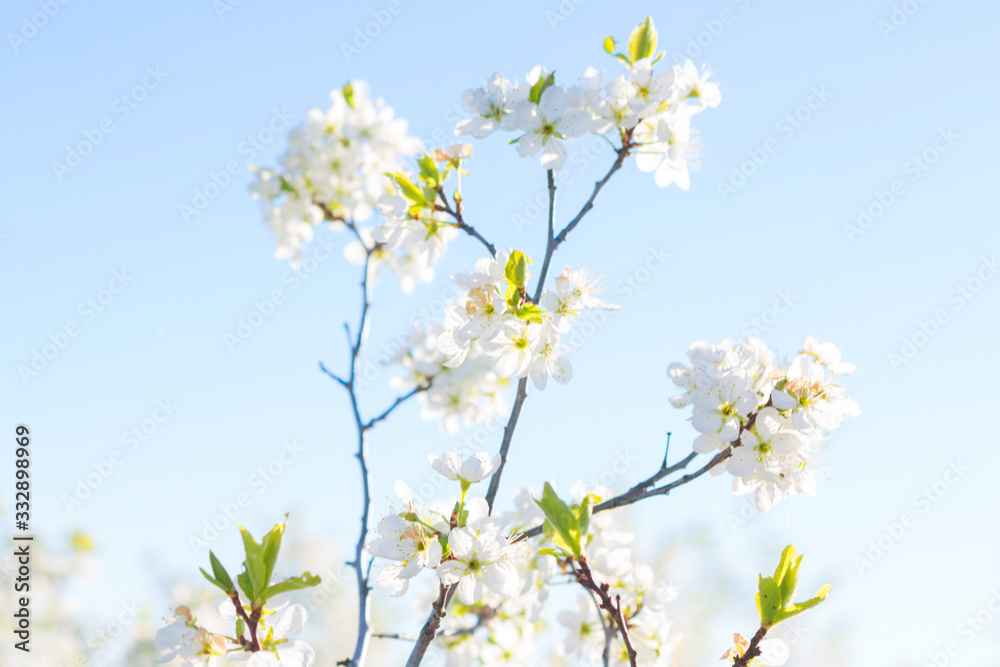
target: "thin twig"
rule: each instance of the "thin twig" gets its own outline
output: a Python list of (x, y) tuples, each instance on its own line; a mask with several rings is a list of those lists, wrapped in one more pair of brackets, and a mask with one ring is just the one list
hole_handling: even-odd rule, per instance
[(496, 254), (495, 246), (487, 240), (473, 227), (466, 222), (463, 217), (461, 203), (458, 201), (453, 209), (445, 194), (443, 187), (439, 187), (438, 192), (444, 205), (435, 206), (435, 209), (449, 214), (455, 222), (457, 228), (480, 241), (490, 253), (494, 258)]
[(366, 431), (370, 429), (379, 422), (384, 420), (401, 404), (418, 394), (430, 389), (433, 379), (432, 375), (423, 382), (407, 393), (396, 398), (395, 400), (388, 408), (378, 415), (368, 420), (363, 426)]
[(537, 304), (543, 291), (552, 257), (558, 244), (555, 243), (554, 221), (556, 194), (556, 188), (553, 170), (548, 170), (547, 175), (548, 197), (549, 202), (546, 250), (542, 267), (538, 278), (534, 300)]
[(367, 540), (371, 503), (370, 477), (366, 456), (366, 433), (378, 423), (384, 420), (401, 404), (430, 387), (432, 378), (396, 399), (391, 405), (376, 416), (366, 421), (362, 417), (356, 388), (357, 362), (364, 339), (370, 307), (369, 277), (372, 257), (381, 248), (380, 243), (368, 246), (354, 222), (335, 216), (323, 202), (316, 202), (329, 222), (342, 222), (354, 235), (366, 252), (360, 285), (362, 301), (357, 327), (353, 336), (348, 323), (344, 324), (349, 350), (349, 371), (346, 378), (333, 373), (320, 363), (320, 370), (339, 383), (348, 393), (357, 433), (357, 449), (355, 456), (358, 461), (362, 480), (362, 506), (359, 535), (355, 547), (353, 560), (348, 563), (354, 571), (358, 590), (358, 625), (356, 645), (352, 658), (341, 662), (351, 667), (363, 667), (372, 634), (370, 623), (370, 575), (373, 559), (369, 559), (367, 567), (363, 561), (365, 545)]
[(604, 613), (600, 602), (597, 597), (591, 589), (585, 587), (586, 591), (597, 609), (597, 613), (605, 639), (604, 648), (602, 654), (603, 667), (610, 667), (610, 659), (611, 643), (615, 636), (614, 630), (605, 622)]
[(761, 654), (760, 642), (763, 640), (768, 631), (765, 627), (760, 627), (751, 640), (744, 654), (735, 658), (733, 663), (733, 667), (746, 667), (751, 664), (752, 660)]
[[(728, 449), (715, 457), (701, 469), (683, 477), (663, 487), (651, 490), (646, 489), (668, 475), (685, 468), (698, 454), (693, 452), (676, 464), (659, 470), (656, 474), (634, 486), (626, 492), (594, 506), (593, 512), (604, 511), (631, 504), (654, 495), (665, 494), (674, 489), (696, 479), (730, 455)], [(542, 533), (542, 524), (521, 532), (518, 539), (525, 539), (538, 536)]]
[(439, 596), (432, 606), (432, 610), (419, 635), (416, 643), (406, 663), (406, 667), (418, 667), (428, 647), (435, 637), (441, 621), (446, 614), (446, 608), (457, 585), (447, 586), (441, 584), (439, 588)]
[(527, 378), (521, 378), (518, 383), (516, 396), (508, 422), (504, 429), (504, 434), (499, 454), (501, 458), (499, 468), (491, 478), (486, 497), (489, 509), (491, 513), (499, 489), (500, 481), (507, 459), (514, 431), (524, 402), (526, 398)]
[(609, 593), (610, 586), (606, 583), (597, 583), (585, 557), (576, 558), (579, 568), (574, 571), (580, 584), (586, 589), (596, 595), (600, 602), (600, 607), (608, 612), (609, 616), (618, 627), (618, 631), (623, 640), (631, 667), (637, 667), (637, 653), (632, 645), (628, 630), (627, 620), (621, 608), (620, 596), (616, 596), (614, 603)]
[[(260, 611), (259, 610), (248, 616), (241, 603), (238, 592), (233, 592), (230, 598), (235, 608), (238, 615), (244, 620), (250, 635), (250, 642), (251, 651), (255, 652), (259, 652), (261, 648), (257, 634), (257, 626), (259, 622)], [(240, 640), (243, 641), (242, 634)]]
[(372, 632), (371, 637), (379, 639), (388, 639), (413, 642), (417, 641), (417, 637), (413, 635), (397, 633)]

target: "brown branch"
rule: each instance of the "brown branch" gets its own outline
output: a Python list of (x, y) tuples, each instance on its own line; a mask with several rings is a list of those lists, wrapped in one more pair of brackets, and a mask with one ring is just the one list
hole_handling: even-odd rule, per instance
[(637, 667), (637, 653), (633, 646), (629, 635), (627, 621), (621, 607), (620, 596), (616, 596), (613, 603), (609, 591), (610, 586), (606, 583), (598, 584), (594, 578), (585, 557), (576, 559), (580, 569), (573, 569), (578, 581), (585, 589), (596, 595), (600, 602), (600, 608), (608, 612), (609, 616), (617, 626), (625, 646), (631, 667)]
[[(250, 635), (250, 644), (252, 652), (259, 652), (261, 648), (257, 634), (257, 628), (260, 616), (260, 610), (253, 611), (251, 615), (248, 616), (240, 601), (238, 592), (233, 592), (230, 598), (236, 610), (236, 612), (245, 622)], [(243, 640), (242, 634), (240, 639)]]
[(438, 192), (444, 205), (436, 205), (435, 210), (447, 213), (452, 217), (455, 222), (457, 228), (480, 241), (494, 258), (496, 255), (496, 250), (494, 245), (487, 240), (473, 227), (465, 221), (462, 212), (462, 206), (460, 201), (456, 201), (455, 207), (453, 209), (445, 194), (443, 187), (439, 187)]
[(733, 667), (748, 667), (753, 659), (761, 655), (760, 643), (764, 638), (767, 633), (767, 628), (761, 627), (754, 635), (747, 649), (742, 656), (737, 656), (734, 660)]
[(431, 613), (421, 630), (416, 643), (406, 663), (406, 667), (418, 667), (428, 647), (435, 637), (439, 626), (446, 613), (446, 609), (457, 585), (447, 586), (441, 584), (439, 591), (439, 596), (432, 606)]

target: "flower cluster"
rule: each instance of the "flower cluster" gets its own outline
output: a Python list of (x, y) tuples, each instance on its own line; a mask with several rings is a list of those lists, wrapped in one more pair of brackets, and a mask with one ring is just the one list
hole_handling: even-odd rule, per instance
[(447, 452), (440, 458), (428, 457), (432, 467), (446, 478), (459, 481), (462, 498), (453, 504), (435, 503), (424, 509), (415, 501), (407, 485), (402, 480), (395, 484), (401, 505), (382, 519), (377, 528), (378, 535), (366, 546), (371, 555), (389, 561), (376, 580), (376, 586), (393, 589), (393, 596), (404, 595), (410, 580), (425, 568), (435, 571), (443, 586), (457, 585), (458, 600), (467, 605), (477, 604), (487, 590), (502, 597), (514, 596), (521, 587), (517, 564), (531, 556), (526, 542), (515, 543), (505, 531), (508, 521), (490, 516), (487, 500), (480, 498), (465, 498), (472, 485), (492, 476), (500, 466), (499, 456), (492, 459), (482, 452), (463, 460), (453, 452)]
[(289, 600), (289, 593), (318, 585), (321, 579), (308, 573), (281, 580), (272, 577), (280, 548), (285, 526), (279, 523), (258, 542), (247, 532), (241, 528), (246, 559), (235, 583), (213, 552), (209, 552), (212, 574), (202, 570), (203, 576), (225, 594), (218, 602), (219, 615), (236, 629), (230, 636), (214, 633), (199, 625), (187, 606), (178, 606), (174, 611), (174, 620), (157, 632), (155, 645), (163, 653), (157, 662), (164, 663), (178, 658), (182, 660), (181, 667), (213, 667), (223, 655), (230, 661), (246, 661), (249, 667), (311, 667), (315, 662), (315, 653), (307, 643), (292, 638), (303, 629), (307, 616), (306, 608)]
[(520, 134), (512, 142), (521, 156), (539, 156), (543, 169), (559, 170), (568, 158), (564, 142), (590, 133), (602, 136), (615, 131), (626, 146), (638, 154), (637, 165), (642, 171), (655, 172), (655, 183), (663, 188), (674, 182), (685, 191), (690, 185), (688, 167), (696, 153), (696, 143), (691, 127), (691, 117), (706, 108), (717, 106), (722, 99), (717, 85), (707, 80), (711, 72), (698, 70), (690, 60), (683, 65), (656, 67), (663, 54), (656, 54), (657, 33), (650, 18), (636, 29), (629, 44), (628, 54), (614, 52), (614, 39), (605, 40), (605, 48), (627, 66), (627, 72), (605, 83), (603, 71), (588, 67), (577, 86), (556, 85), (554, 74), (541, 66), (531, 69), (523, 83), (494, 74), (485, 87), (464, 91), (463, 104), (474, 117), (458, 122), (455, 133), (483, 139), (497, 130)]
[[(400, 170), (404, 156), (416, 154), (422, 144), (406, 134), (407, 122), (394, 117), (394, 111), (381, 100), (372, 98), (367, 84), (362, 81), (352, 81), (344, 87), (331, 93), (331, 105), (328, 110), (311, 109), (305, 122), (290, 134), (287, 152), (280, 159), (282, 170), (260, 169), (250, 191), (262, 202), (265, 222), (275, 233), (277, 241), (276, 256), (298, 262), (303, 246), (312, 239), (315, 227), (326, 220), (336, 229), (369, 219), (390, 182), (385, 173)], [(371, 230), (364, 230), (370, 238)]]
[[(447, 666), (452, 667), (515, 665), (526, 667), (538, 664), (539, 635), (547, 626), (547, 611), (555, 604), (548, 594), (554, 585), (572, 582), (572, 574), (568, 561), (552, 552), (553, 541), (547, 540), (533, 554), (516, 562), (520, 588), (513, 595), (502, 595), (487, 589), (475, 604), (453, 604), (450, 613), (444, 618), (441, 642), (447, 650)], [(622, 610), (629, 620), (630, 634), (641, 664), (662, 667), (675, 664), (681, 637), (674, 629), (665, 607), (678, 596), (674, 588), (656, 579), (652, 568), (633, 559), (632, 550), (634, 535), (624, 526), (620, 516), (612, 511), (593, 515), (586, 549), (594, 575), (609, 585), (612, 596), (621, 596)], [(589, 596), (581, 594), (570, 609), (553, 609), (564, 637), (554, 650), (561, 664), (600, 664), (606, 638), (599, 612)], [(515, 511), (506, 518), (517, 531), (540, 525), (545, 517), (529, 488), (521, 488), (514, 495)], [(569, 491), (577, 505), (595, 494), (611, 494), (608, 489), (587, 489), (579, 481)], [(612, 642), (612, 665), (629, 665), (624, 644), (616, 637)]]
[(859, 414), (858, 406), (838, 383), (838, 376), (855, 372), (855, 366), (840, 361), (840, 350), (807, 335), (801, 353), (789, 361), (776, 361), (770, 349), (760, 340), (752, 338), (734, 344), (728, 340), (718, 344), (695, 343), (686, 354), (690, 365), (675, 363), (669, 367), (668, 374), (684, 392), (670, 400), (676, 408), (692, 406), (692, 424), (700, 434), (694, 442), (694, 451), (701, 453), (730, 449), (732, 455), (712, 472), (725, 469), (734, 477), (733, 487), (736, 494), (753, 493), (757, 507), (762, 511), (768, 511), (785, 497), (793, 495), (814, 495), (816, 483), (814, 468), (815, 455), (828, 434), (846, 419)]
[(510, 379), (530, 377), (537, 389), (545, 389), (549, 378), (564, 384), (572, 378), (572, 364), (565, 354), (568, 348), (564, 338), (577, 320), (588, 317), (593, 310), (613, 310), (618, 308), (599, 299), (598, 279), (590, 275), (586, 269), (572, 270), (568, 268), (554, 280), (555, 290), (544, 290), (537, 304), (528, 297), (526, 286), (530, 259), (519, 251), (506, 250), (476, 262), (474, 273), (455, 276), (454, 281), (466, 295), (464, 300), (448, 306), (443, 324), (429, 331), (417, 330), (410, 347), (396, 358), (410, 373), (394, 383), (400, 390), (433, 380), (429, 389), (421, 394), (425, 419), (441, 418), (445, 432), (454, 433), (462, 422), (468, 425), (480, 423), (503, 411), (506, 405), (501, 391)]

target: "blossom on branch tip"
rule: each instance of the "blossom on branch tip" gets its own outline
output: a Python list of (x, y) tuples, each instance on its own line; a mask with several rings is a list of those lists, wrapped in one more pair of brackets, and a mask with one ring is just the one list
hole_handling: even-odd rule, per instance
[(454, 452), (444, 452), (440, 458), (432, 455), (428, 456), (428, 460), (433, 469), (449, 480), (464, 481), (469, 484), (479, 482), (492, 476), (500, 466), (501, 458), (499, 453), (491, 459), (487, 453), (480, 452), (467, 457), (463, 460), (460, 455)]

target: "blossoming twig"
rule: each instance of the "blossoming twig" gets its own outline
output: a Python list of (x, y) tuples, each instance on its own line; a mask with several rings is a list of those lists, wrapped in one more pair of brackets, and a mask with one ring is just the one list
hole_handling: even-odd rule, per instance
[[(575, 217), (557, 236), (553, 236), (556, 192), (553, 169), (547, 171), (549, 203), (548, 222), (548, 239), (546, 251), (533, 300), (537, 303), (541, 297), (552, 257), (559, 246), (592, 208), (600, 191), (609, 180), (621, 167), (628, 155), (629, 143), (625, 142), (621, 148), (617, 150), (618, 157), (605, 176), (597, 182), (590, 197)], [(500, 468), (491, 480), (486, 498), (491, 510), (499, 489), (501, 477), (506, 463), (513, 434), (523, 404), (526, 398), (527, 377), (519, 379), (515, 400), (508, 423), (504, 430), (504, 435), (500, 450), (501, 460)]]
[[(370, 306), (369, 280), (371, 257), (378, 249), (378, 244), (368, 246), (353, 222), (344, 220), (344, 224), (352, 231), (364, 249), (366, 255), (361, 283), (362, 305), (355, 336), (351, 339), (349, 326), (345, 323), (350, 351), (349, 376), (345, 379), (329, 371), (321, 362), (320, 369), (343, 386), (349, 395), (357, 433), (358, 448), (355, 456), (359, 463), (362, 482), (362, 505), (361, 526), (353, 560), (348, 563), (354, 570), (359, 594), (358, 604), (359, 608), (357, 637), (354, 655), (347, 664), (351, 667), (359, 667), (364, 664), (371, 634), (370, 621), (370, 589), (369, 576), (371, 560), (367, 568), (363, 565), (362, 556), (367, 540), (371, 500), (370, 489), (370, 477), (366, 459), (366, 433), (379, 422), (384, 420), (400, 405), (414, 396), (430, 388), (433, 378), (429, 378), (409, 392), (399, 397), (386, 409), (366, 422), (362, 417), (355, 385), (357, 374), (357, 360), (362, 344)], [(332, 218), (332, 213), (323, 205), (324, 214)]]

